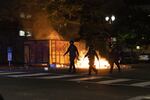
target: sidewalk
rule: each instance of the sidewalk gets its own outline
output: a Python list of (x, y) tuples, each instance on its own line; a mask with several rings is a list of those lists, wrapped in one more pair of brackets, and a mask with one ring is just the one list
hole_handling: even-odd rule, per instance
[(45, 72), (47, 70), (44, 70), (44, 67), (31, 67), (17, 66), (8, 66), (4, 65), (6, 66), (0, 66), (0, 71), (18, 71), (29, 72), (33, 72), (31, 71), (36, 72)]

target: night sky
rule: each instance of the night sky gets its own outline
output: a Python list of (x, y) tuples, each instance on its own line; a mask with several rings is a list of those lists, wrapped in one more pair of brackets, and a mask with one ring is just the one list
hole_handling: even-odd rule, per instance
[(0, 0), (0, 9), (7, 8), (8, 8), (13, 5), (13, 0)]

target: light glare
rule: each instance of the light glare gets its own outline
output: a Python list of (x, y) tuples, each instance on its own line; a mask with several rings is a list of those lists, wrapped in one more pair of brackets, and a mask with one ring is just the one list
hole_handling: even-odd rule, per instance
[(113, 21), (115, 20), (115, 16), (113, 14), (111, 17), (112, 22)]
[(105, 16), (105, 20), (108, 21), (109, 19), (108, 15), (106, 18)]
[(25, 31), (21, 30), (19, 32), (19, 36), (25, 36)]

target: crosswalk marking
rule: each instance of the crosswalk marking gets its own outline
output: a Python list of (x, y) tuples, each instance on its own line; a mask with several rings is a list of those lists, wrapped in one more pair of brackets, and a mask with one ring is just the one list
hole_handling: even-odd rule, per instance
[(104, 84), (110, 84), (118, 82), (130, 81), (132, 79), (112, 79), (114, 80), (110, 79), (112, 80), (100, 81), (95, 83)]
[(150, 81), (145, 81), (147, 82), (143, 82), (131, 84), (131, 86), (137, 86), (142, 87), (149, 86), (150, 85)]
[(1, 72), (0, 75), (4, 75), (13, 74), (22, 74), (27, 72)]
[(59, 75), (57, 76), (49, 76), (39, 77), (37, 78), (44, 79), (55, 79), (62, 78), (66, 78), (78, 76), (80, 75), (60, 75), (62, 76)]
[(4, 72), (5, 71), (0, 71), (0, 72)]
[[(96, 83), (101, 84), (112, 85), (116, 85), (131, 86), (140, 87), (149, 88), (150, 84), (150, 81), (139, 80), (137, 83), (137, 80), (133, 79), (118, 78), (114, 78), (109, 76), (90, 76), (85, 73), (75, 74), (59, 74), (53, 73), (43, 72), (37, 73), (39, 72), (11, 72), (5, 71), (1, 72), (0, 70), (0, 76), (5, 77), (10, 77), (14, 78), (23, 77), (33, 78), (40, 79), (61, 79), (69, 81), (74, 81), (79, 82), (79, 81), (83, 82), (82, 81), (90, 83)], [(131, 82), (133, 83), (130, 83)]]
[(68, 80), (71, 81), (83, 81), (88, 80), (99, 79), (103, 77), (97, 76), (90, 76), (88, 77), (81, 78), (73, 79)]
[(8, 75), (8, 77), (30, 77), (43, 75), (49, 75), (49, 73), (33, 73), (31, 74), (27, 73), (29, 74), (25, 74), (15, 75)]

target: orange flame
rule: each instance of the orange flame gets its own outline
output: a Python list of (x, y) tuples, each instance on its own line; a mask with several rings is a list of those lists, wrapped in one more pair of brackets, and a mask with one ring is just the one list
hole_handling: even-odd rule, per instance
[[(64, 68), (70, 66), (68, 65), (69, 63), (69, 55), (63, 56), (64, 52), (66, 52), (66, 47), (70, 46), (68, 45), (70, 44), (66, 41), (51, 40), (50, 45), (51, 49), (50, 47), (50, 55), (51, 53), (50, 60), (51, 58), (50, 63), (52, 64), (56, 64), (54, 65), (58, 68)], [(88, 69), (89, 67), (89, 61), (87, 57), (86, 58), (84, 57), (87, 52), (85, 43), (81, 41), (80, 43), (78, 42), (75, 43), (75, 44), (78, 48), (79, 53), (80, 57), (79, 55), (79, 60), (76, 60), (75, 64), (76, 68), (83, 68)], [(99, 60), (95, 58), (95, 64), (94, 64), (97, 69), (105, 69), (109, 68), (110, 65), (109, 64), (106, 58), (104, 58), (100, 56), (99, 55)], [(99, 54), (98, 52), (97, 54)]]
[[(89, 63), (88, 65), (89, 61), (87, 57), (84, 58), (85, 53), (81, 52), (80, 53), (81, 56), (80, 56), (78, 61), (76, 63), (76, 67), (79, 68), (89, 68)], [(99, 56), (100, 59), (98, 61), (98, 58), (97, 60), (95, 56), (95, 61), (94, 65), (95, 65), (97, 69), (105, 69), (109, 68), (110, 65), (109, 64), (107, 60), (106, 59)]]

